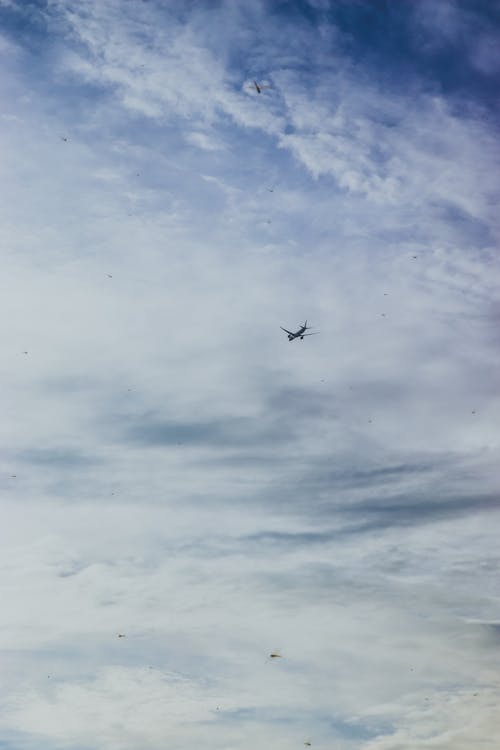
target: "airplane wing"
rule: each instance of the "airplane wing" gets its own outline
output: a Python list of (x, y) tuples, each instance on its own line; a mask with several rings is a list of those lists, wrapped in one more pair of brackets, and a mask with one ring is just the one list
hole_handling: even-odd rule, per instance
[(292, 335), (296, 335), (292, 332), (291, 332), (284, 328), (280, 326), (281, 330), (285, 331), (288, 334), (294, 336)]
[(306, 336), (317, 335), (321, 332), (315, 332), (313, 333), (306, 333), (302, 334), (302, 336)]

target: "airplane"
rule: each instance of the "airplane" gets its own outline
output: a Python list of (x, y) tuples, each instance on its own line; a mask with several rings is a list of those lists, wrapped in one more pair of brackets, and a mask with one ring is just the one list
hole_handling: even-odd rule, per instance
[(251, 84), (248, 85), (248, 88), (255, 88), (256, 92), (261, 95), (262, 91), (262, 90), (271, 88), (271, 86), (266, 84), (259, 84), (257, 81), (253, 80)]
[(288, 340), (291, 341), (297, 338), (303, 339), (305, 335), (306, 336), (315, 335), (320, 332), (312, 333), (305, 333), (306, 330), (310, 328), (307, 324), (307, 319), (304, 324), (300, 327), (298, 331), (292, 332), (280, 326), (281, 330), (288, 334)]

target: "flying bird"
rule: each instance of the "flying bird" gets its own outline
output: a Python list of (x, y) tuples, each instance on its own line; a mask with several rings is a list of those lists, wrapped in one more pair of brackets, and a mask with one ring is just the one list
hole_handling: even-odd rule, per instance
[(257, 81), (253, 80), (252, 83), (247, 86), (247, 88), (255, 89), (255, 91), (259, 94), (261, 94), (263, 90), (271, 88), (271, 86), (267, 84), (259, 84)]
[(61, 136), (61, 140), (64, 142), (68, 142), (69, 139), (66, 137)]

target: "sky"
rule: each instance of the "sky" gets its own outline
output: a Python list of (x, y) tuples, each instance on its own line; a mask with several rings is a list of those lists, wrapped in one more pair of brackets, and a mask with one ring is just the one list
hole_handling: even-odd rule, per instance
[[(1, 302), (0, 746), (1, 750), (244, 750), (256, 748), (330, 750), (496, 750), (500, 745), (500, 564), (499, 205), (500, 191), (500, 3), (489, 0), (0, 0)], [(306, 319), (318, 335), (290, 342), (279, 326), (295, 331)]]

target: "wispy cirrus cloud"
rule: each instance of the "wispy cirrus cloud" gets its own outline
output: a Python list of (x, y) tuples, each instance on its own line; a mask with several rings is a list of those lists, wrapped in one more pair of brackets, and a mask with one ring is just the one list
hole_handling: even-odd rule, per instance
[[(0, 724), (7, 748), (94, 748), (155, 750), (169, 741), (180, 748), (265, 744), (386, 750), (433, 745), (450, 750), (469, 744), (496, 748), (497, 644), (498, 387), (497, 138), (491, 45), (497, 31), (488, 12), (441, 2), (443, 30), (429, 27), (432, 3), (410, 9), (379, 3), (217, 3), (207, 7), (149, 2), (71, 3), (59, 0), (46, 5), (2, 2), (5, 111), (1, 117), (3, 273), (1, 277), (4, 411), (0, 483), (7, 522), (0, 531), (3, 609), (0, 637), (5, 665)], [(278, 326), (295, 327), (307, 318), (321, 335), (289, 344)], [(470, 21), (484, 42), (484, 61), (461, 31)], [(271, 84), (260, 94), (249, 86), (253, 79)]]

